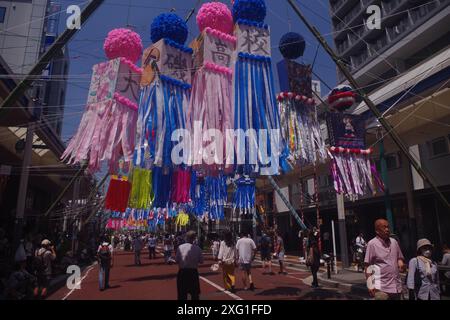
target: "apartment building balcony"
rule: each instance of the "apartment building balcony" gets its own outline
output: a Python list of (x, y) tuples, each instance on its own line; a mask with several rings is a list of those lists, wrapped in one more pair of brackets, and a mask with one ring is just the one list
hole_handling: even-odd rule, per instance
[(360, 1), (361, 0), (337, 0), (333, 2), (331, 2), (330, 8), (332, 13), (338, 17), (342, 19), (343, 15), (351, 9), (354, 5)]
[(350, 57), (351, 65), (351, 71), (358, 69), (361, 65), (365, 64), (368, 59), (369, 59), (370, 55), (367, 45), (358, 55), (352, 56)]
[[(407, 57), (421, 48), (425, 42), (430, 43), (447, 32), (448, 28), (449, 0), (436, 0), (425, 5), (419, 6), (415, 5), (409, 10), (403, 14), (396, 15), (396, 19), (391, 20), (389, 25), (382, 23), (386, 27), (376, 31), (380, 33), (375, 39), (372, 32), (370, 38), (367, 30), (363, 33), (361, 43), (364, 40), (368, 42), (368, 52), (369, 54), (365, 63), (358, 64), (361, 60), (354, 58), (356, 64), (352, 64), (352, 72), (359, 81), (361, 85), (365, 85), (372, 81), (366, 75), (375, 73), (380, 75), (387, 71), (379, 69), (380, 65), (384, 67), (382, 61), (383, 57), (392, 55), (391, 51), (396, 49), (396, 55)], [(342, 59), (348, 58), (356, 51), (352, 48), (356, 46), (355, 37), (349, 37), (349, 41), (347, 46), (341, 48), (343, 51), (338, 52)], [(390, 6), (391, 10), (399, 10), (403, 1), (395, 0)], [(408, 35), (415, 31), (415, 40), (409, 39)], [(365, 67), (370, 65), (370, 70)], [(344, 80), (340, 76), (339, 80)]]
[(364, 26), (364, 17), (367, 7), (379, 1), (380, 0), (361, 0), (343, 17), (336, 15), (339, 22), (335, 25), (334, 29), (336, 33), (335, 38), (338, 39), (343, 38), (345, 34), (350, 33), (349, 28), (351, 27)]
[(382, 15), (385, 16), (393, 15), (402, 9), (406, 8), (408, 4), (411, 1), (407, 0), (390, 0), (386, 1), (387, 0), (383, 1), (381, 5), (382, 9)]

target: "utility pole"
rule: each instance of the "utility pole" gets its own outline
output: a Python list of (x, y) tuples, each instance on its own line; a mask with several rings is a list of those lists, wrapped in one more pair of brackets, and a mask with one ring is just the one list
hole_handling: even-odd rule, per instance
[(381, 174), (384, 185), (384, 200), (385, 204), (386, 216), (390, 226), (392, 234), (395, 234), (395, 227), (392, 210), (390, 195), (389, 187), (388, 172), (386, 159), (385, 154), (385, 150), (383, 133), (380, 127), (377, 133), (377, 138), (379, 141), (378, 145), (379, 145), (380, 160), (381, 170)]
[(24, 154), (22, 164), (20, 182), (17, 200), (15, 226), (13, 244), (14, 245), (13, 250), (14, 254), (18, 246), (20, 241), (23, 236), (23, 231), (25, 211), (25, 205), (27, 194), (29, 175), (29, 168), (31, 163), (33, 148), (33, 140), (35, 129), (36, 123), (32, 121), (28, 123), (28, 124)]
[(317, 29), (309, 23), (299, 8), (293, 0), (287, 0), (295, 12), (333, 60), (355, 90), (361, 97), (367, 106), (372, 112), (386, 131), (391, 137), (394, 142), (423, 179), (429, 184), (449, 213), (450, 211), (450, 204), (440, 190), (429, 172), (423, 168), (421, 166), (410, 153), (408, 149), (390, 123), (385, 119), (376, 106), (363, 91), (357, 82), (340, 59), (334, 52), (332, 48), (328, 44)]
[(344, 194), (337, 194), (338, 219), (339, 237), (340, 242), (341, 260), (344, 268), (348, 268), (350, 266), (348, 254), (348, 245), (346, 225), (345, 211), (344, 202)]

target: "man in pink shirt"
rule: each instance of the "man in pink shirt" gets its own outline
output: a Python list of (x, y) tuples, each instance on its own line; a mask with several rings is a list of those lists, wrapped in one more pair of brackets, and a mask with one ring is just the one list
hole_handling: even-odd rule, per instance
[(380, 219), (375, 222), (375, 231), (377, 236), (368, 243), (365, 259), (365, 273), (367, 279), (372, 278), (368, 282), (369, 294), (377, 300), (399, 300), (402, 292), (402, 285), (400, 276), (400, 272), (404, 272), (406, 268), (403, 255), (397, 241), (390, 236), (389, 222), (383, 219)]

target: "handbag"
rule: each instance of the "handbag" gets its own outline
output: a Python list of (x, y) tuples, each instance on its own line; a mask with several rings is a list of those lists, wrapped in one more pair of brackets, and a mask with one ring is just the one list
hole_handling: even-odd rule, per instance
[(309, 253), (306, 260), (306, 266), (310, 267), (313, 266), (314, 262), (314, 252), (312, 248), (310, 248)]
[(418, 293), (419, 292), (422, 285), (422, 280), (421, 273), (419, 267), (418, 258), (416, 258), (416, 267), (414, 275), (414, 288), (416, 293)]

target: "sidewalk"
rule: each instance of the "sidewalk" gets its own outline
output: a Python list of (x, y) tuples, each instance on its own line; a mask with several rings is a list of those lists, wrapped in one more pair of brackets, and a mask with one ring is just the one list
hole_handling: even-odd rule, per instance
[(323, 272), (318, 275), (319, 283), (329, 287), (337, 288), (343, 292), (366, 296), (369, 298), (365, 276), (362, 272), (357, 272), (350, 269), (338, 270), (338, 274), (331, 272), (331, 279), (328, 279), (327, 272)]

